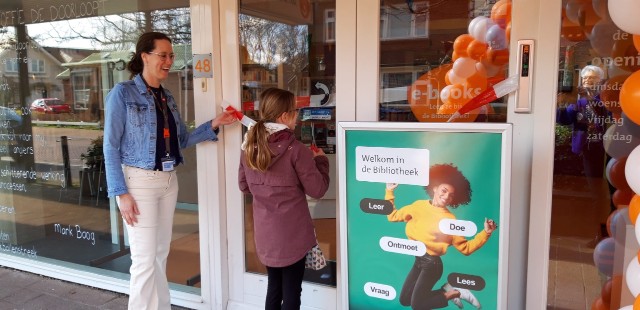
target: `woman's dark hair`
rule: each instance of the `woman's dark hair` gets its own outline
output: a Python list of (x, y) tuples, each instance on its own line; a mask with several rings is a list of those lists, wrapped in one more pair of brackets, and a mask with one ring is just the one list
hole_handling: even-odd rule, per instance
[(452, 201), (449, 207), (453, 208), (457, 208), (458, 206), (467, 204), (470, 202), (472, 193), (469, 182), (465, 176), (452, 164), (437, 164), (430, 167), (429, 174), (429, 185), (425, 186), (425, 189), (428, 195), (433, 198), (434, 194), (434, 188), (442, 184), (448, 184), (454, 187), (455, 193)]
[(158, 32), (148, 32), (141, 35), (138, 40), (136, 44), (136, 49), (134, 54), (133, 52), (131, 59), (128, 64), (127, 68), (131, 73), (131, 77), (136, 75), (142, 73), (144, 66), (142, 59), (141, 54), (151, 52), (155, 49), (155, 40), (166, 40), (172, 42), (170, 38), (166, 34)]

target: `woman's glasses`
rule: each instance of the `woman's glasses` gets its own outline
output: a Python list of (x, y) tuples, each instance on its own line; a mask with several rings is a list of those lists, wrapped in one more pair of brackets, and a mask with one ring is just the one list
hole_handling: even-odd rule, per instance
[(158, 53), (154, 52), (147, 52), (148, 54), (152, 54), (158, 56), (164, 61), (168, 60), (166, 59), (168, 58), (172, 60), (172, 62), (175, 58), (175, 54), (171, 53), (171, 54)]

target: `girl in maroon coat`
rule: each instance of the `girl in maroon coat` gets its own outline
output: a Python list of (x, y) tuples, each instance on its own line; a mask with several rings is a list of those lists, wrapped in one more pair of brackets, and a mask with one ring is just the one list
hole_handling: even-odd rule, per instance
[(298, 114), (294, 95), (288, 91), (270, 87), (261, 93), (259, 109), (261, 119), (249, 129), (242, 145), (243, 153), (239, 170), (239, 186), (241, 191), (252, 194), (255, 243), (258, 257), (267, 268), (268, 276), (268, 284), (265, 309), (299, 309), (306, 253), (317, 243), (313, 224), (308, 208), (307, 197), (320, 198), (326, 193), (329, 185), (329, 162), (322, 150), (311, 150), (295, 138), (294, 131)]

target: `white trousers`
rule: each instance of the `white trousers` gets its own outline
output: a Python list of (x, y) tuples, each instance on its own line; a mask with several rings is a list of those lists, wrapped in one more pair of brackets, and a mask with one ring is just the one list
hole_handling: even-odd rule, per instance
[(162, 309), (170, 310), (170, 298), (166, 270), (166, 264), (172, 235), (173, 219), (178, 193), (178, 181), (175, 171), (167, 172), (146, 170), (134, 167), (124, 166), (123, 170), (128, 190), (135, 200), (140, 213), (137, 217), (138, 222), (131, 226), (125, 224), (128, 234), (132, 263), (130, 270), (130, 292), (128, 309), (135, 310), (158, 310)]

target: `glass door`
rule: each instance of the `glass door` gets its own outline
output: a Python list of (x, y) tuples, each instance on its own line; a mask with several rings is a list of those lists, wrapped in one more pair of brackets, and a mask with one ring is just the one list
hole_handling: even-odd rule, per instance
[[(335, 61), (336, 10), (335, 1), (318, 2), (311, 6), (310, 2), (300, 1), (292, 13), (283, 14), (284, 6), (280, 1), (266, 1), (255, 3), (248, 1), (240, 1), (239, 28), (241, 75), (242, 112), (255, 120), (259, 120), (259, 96), (262, 91), (274, 87), (291, 91), (296, 97), (299, 118), (296, 128), (296, 139), (309, 146), (314, 144), (325, 152), (330, 162), (331, 190), (321, 199), (308, 199), (309, 208), (316, 230), (318, 242), (328, 261), (327, 267), (319, 271), (305, 270), (305, 281), (335, 287), (336, 283), (336, 199), (335, 194), (336, 170), (335, 112), (336, 108)], [(259, 260), (256, 254), (253, 231), (253, 208), (251, 195), (245, 195), (244, 203), (245, 239), (245, 263), (247, 272), (266, 275), (266, 268)]]
[(637, 274), (631, 274), (633, 262), (637, 265), (638, 245), (633, 227), (635, 220), (629, 215), (634, 206), (633, 198), (635, 194), (627, 181), (629, 168), (627, 164), (630, 154), (640, 143), (639, 119), (629, 102), (634, 98), (624, 95), (624, 90), (635, 92), (632, 76), (640, 67), (638, 45), (634, 45), (634, 34), (620, 28), (626, 21), (610, 13), (608, 9), (627, 10), (602, 1), (592, 0), (582, 1), (568, 0), (561, 3), (559, 48), (556, 52), (559, 65), (557, 77), (555, 140), (555, 152), (553, 160), (553, 184), (550, 232), (547, 304), (549, 309), (617, 309), (634, 303), (632, 291)]
[[(337, 264), (336, 211), (336, 147), (335, 134), (336, 114), (339, 109), (353, 105), (353, 100), (342, 105), (338, 102), (336, 58), (337, 14), (339, 9), (335, 1), (310, 1), (306, 0), (286, 1), (242, 1), (232, 3), (222, 3), (223, 29), (223, 42), (229, 42), (221, 52), (224, 64), (232, 64), (223, 69), (226, 78), (234, 79), (223, 83), (223, 99), (245, 115), (255, 120), (259, 118), (259, 94), (267, 88), (275, 87), (291, 91), (295, 96), (299, 113), (295, 133), (298, 140), (309, 146), (313, 143), (324, 151), (329, 159), (331, 181), (328, 192), (320, 199), (308, 198), (309, 212), (314, 224), (319, 245), (328, 261), (327, 267), (317, 271), (306, 269), (304, 277), (302, 295), (302, 307), (332, 309), (336, 307)], [(258, 258), (255, 248), (252, 196), (241, 194), (236, 184), (227, 187), (227, 205), (240, 207), (229, 207), (227, 216), (229, 236), (230, 304), (264, 306), (267, 280), (266, 268)], [(226, 174), (228, 179), (237, 180), (242, 138), (247, 129), (239, 125), (225, 128), (225, 140)]]

